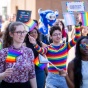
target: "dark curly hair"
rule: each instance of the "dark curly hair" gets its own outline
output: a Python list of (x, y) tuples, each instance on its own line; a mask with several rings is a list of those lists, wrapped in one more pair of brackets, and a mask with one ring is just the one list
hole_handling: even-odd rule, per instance
[(83, 84), (82, 79), (82, 64), (81, 59), (82, 61), (82, 56), (80, 55), (82, 55), (80, 51), (80, 44), (83, 39), (88, 39), (88, 36), (83, 36), (77, 41), (76, 48), (75, 56), (74, 63), (74, 80), (75, 88), (81, 88), (79, 87)]
[[(28, 33), (26, 36), (24, 42), (25, 42), (27, 47), (30, 45), (29, 39), (28, 36), (29, 33), (30, 34), (31, 31), (29, 32)], [(38, 35), (38, 36), (36, 40), (38, 44), (39, 42), (40, 46), (41, 44), (40, 40), (41, 41), (40, 37), (40, 33), (37, 28), (33, 28), (37, 31)]]
[(50, 36), (52, 36), (52, 35), (55, 30), (59, 30), (61, 33), (61, 28), (59, 26), (55, 25), (56, 26), (52, 26), (50, 29)]
[(13, 38), (9, 35), (9, 32), (13, 33), (16, 29), (17, 26), (22, 25), (23, 25), (25, 29), (25, 25), (21, 22), (11, 22), (11, 24), (10, 22), (6, 28), (3, 39), (3, 48), (6, 48), (11, 46), (13, 42)]

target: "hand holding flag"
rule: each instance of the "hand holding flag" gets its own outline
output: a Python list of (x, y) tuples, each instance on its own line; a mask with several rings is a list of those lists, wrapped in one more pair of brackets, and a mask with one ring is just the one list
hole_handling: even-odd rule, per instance
[(47, 65), (47, 63), (49, 63), (53, 66), (59, 71), (59, 68), (58, 68), (46, 58), (40, 54), (38, 55), (40, 56), (35, 59), (34, 60), (34, 64), (42, 69), (44, 69)]
[(13, 68), (8, 68), (2, 73), (1, 73), (3, 76), (3, 78), (11, 76), (11, 75), (13, 72)]
[(19, 52), (15, 50), (9, 50), (6, 58), (6, 62), (9, 63), (15, 63), (16, 62), (16, 58), (22, 54), (22, 53)]

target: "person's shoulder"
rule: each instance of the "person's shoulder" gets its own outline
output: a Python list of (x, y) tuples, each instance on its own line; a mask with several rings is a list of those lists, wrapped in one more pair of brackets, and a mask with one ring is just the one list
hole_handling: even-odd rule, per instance
[(70, 61), (68, 64), (68, 68), (73, 69), (74, 67), (74, 60)]
[(0, 50), (0, 52), (8, 52), (8, 48), (4, 48)]
[(7, 54), (9, 49), (8, 48), (4, 48), (0, 50), (0, 58), (3, 57), (4, 58)]

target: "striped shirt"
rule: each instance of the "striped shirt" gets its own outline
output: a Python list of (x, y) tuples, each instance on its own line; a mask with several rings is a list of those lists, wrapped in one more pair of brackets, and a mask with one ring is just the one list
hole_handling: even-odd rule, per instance
[[(45, 48), (42, 48), (37, 44), (34, 46), (37, 51), (38, 52), (42, 54), (46, 54), (47, 57), (49, 61), (53, 63), (57, 68), (66, 70), (66, 63), (68, 52), (76, 43), (77, 41), (80, 37), (81, 36), (80, 32), (80, 28), (81, 27), (77, 26), (74, 28), (76, 29), (75, 38), (70, 41), (70, 42), (62, 44), (58, 46), (50, 45)], [(58, 73), (58, 71), (54, 68), (56, 67), (53, 67), (50, 63), (48, 69), (49, 72)]]

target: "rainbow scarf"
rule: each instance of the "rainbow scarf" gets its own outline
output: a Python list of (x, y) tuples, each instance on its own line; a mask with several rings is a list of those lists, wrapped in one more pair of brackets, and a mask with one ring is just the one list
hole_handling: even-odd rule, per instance
[(85, 13), (81, 13), (82, 25), (84, 26), (88, 26), (88, 12), (83, 12)]
[(15, 50), (9, 50), (6, 58), (6, 62), (12, 63), (16, 62), (16, 58), (22, 54), (22, 53), (19, 52)]
[(39, 58), (37, 58), (39, 57), (35, 58), (33, 62), (34, 62), (35, 65), (42, 69), (43, 69), (48, 65), (45, 63), (41, 63), (39, 62)]
[(29, 20), (29, 21), (25, 23), (29, 28), (29, 31), (32, 31), (37, 25), (37, 23), (32, 20)]

